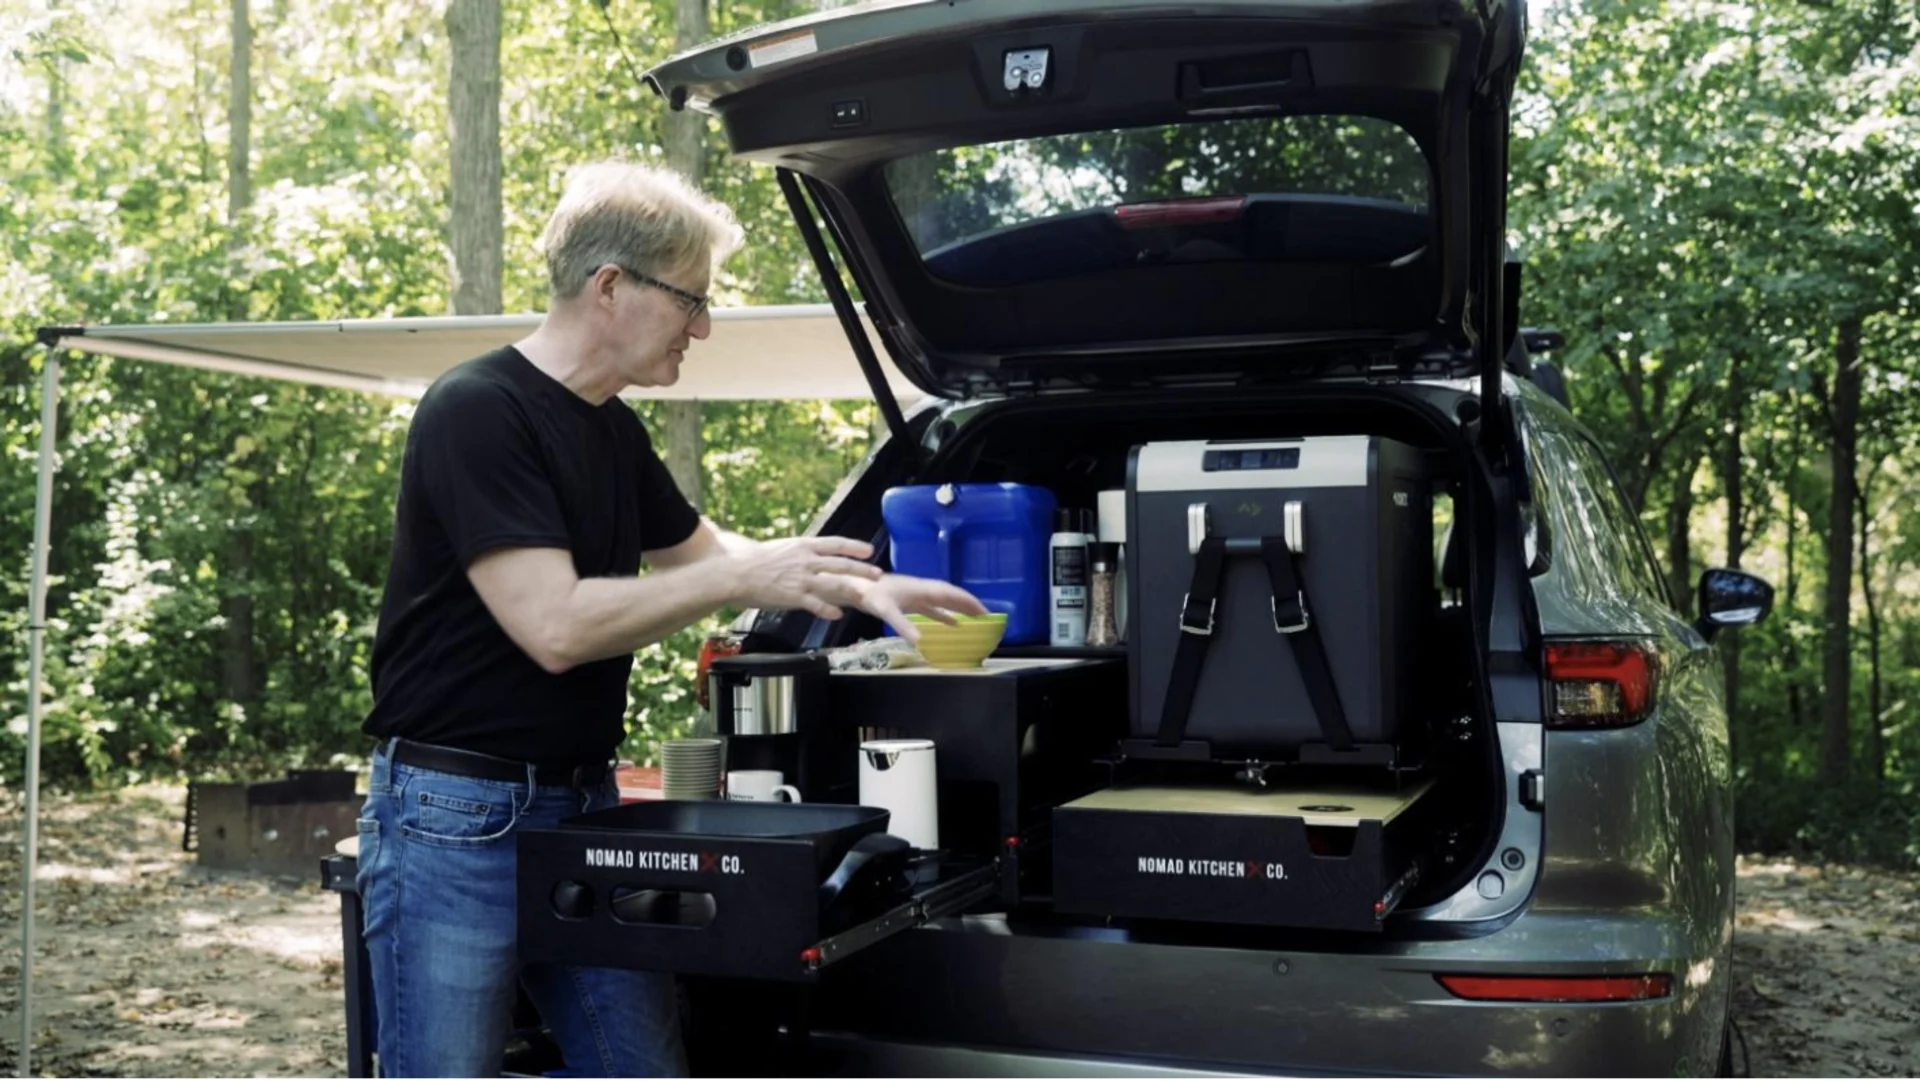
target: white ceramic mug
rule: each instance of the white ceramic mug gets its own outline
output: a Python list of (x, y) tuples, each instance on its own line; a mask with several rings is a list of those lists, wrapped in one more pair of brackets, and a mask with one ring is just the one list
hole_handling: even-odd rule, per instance
[(785, 777), (780, 771), (768, 770), (742, 770), (727, 773), (726, 778), (727, 785), (726, 798), (730, 800), (770, 802), (802, 802), (802, 796), (796, 787), (782, 783)]

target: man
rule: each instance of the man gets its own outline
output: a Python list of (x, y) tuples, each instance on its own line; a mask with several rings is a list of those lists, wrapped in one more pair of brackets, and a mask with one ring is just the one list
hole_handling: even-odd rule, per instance
[(949, 584), (880, 573), (867, 543), (822, 536), (759, 545), (703, 521), (676, 488), (633, 411), (616, 396), (624, 387), (673, 385), (692, 341), (711, 333), (706, 294), (713, 266), (737, 244), (732, 216), (667, 172), (610, 162), (576, 172), (543, 237), (553, 296), (544, 323), (524, 340), (448, 371), (423, 396), (409, 432), (398, 500), (393, 555), (372, 658), (375, 705), (364, 730), (380, 738), (360, 833), (360, 883), (376, 1001), (381, 1072), (389, 1076), (498, 1076), (518, 978), (565, 1053), (569, 1071), (599, 1076), (673, 1076), (686, 1071), (671, 978), (653, 973), (516, 964), (515, 831), (618, 802), (607, 764), (621, 740), (632, 653), (729, 605), (806, 609), (831, 620), (855, 606), (913, 634), (904, 613), (981, 612), (978, 600)]

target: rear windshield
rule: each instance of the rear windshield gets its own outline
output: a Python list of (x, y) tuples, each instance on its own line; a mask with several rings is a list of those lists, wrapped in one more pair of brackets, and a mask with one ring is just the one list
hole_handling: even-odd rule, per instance
[(1387, 263), (1418, 251), (1428, 240), (1429, 165), (1413, 137), (1391, 122), (1357, 115), (1246, 118), (1038, 138), (939, 150), (890, 162), (884, 171), (892, 201), (922, 257), (938, 275), (972, 283), (1003, 284), (1148, 262), (1245, 259), (1340, 263)]

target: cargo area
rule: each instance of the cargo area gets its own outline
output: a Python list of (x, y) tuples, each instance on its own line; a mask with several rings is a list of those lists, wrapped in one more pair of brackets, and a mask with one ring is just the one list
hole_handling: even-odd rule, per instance
[[(1137, 922), (1174, 935), (1317, 929), (1419, 934), (1404, 917), (1468, 887), (1501, 828), (1509, 787), (1498, 752), (1483, 649), (1495, 546), (1474, 544), (1497, 517), (1468, 424), (1479, 404), (1470, 394), (1352, 390), (1249, 390), (1060, 402), (1003, 402), (957, 428), (932, 432), (938, 448), (917, 484), (1021, 484), (1052, 492), (1057, 507), (1093, 512), (1101, 540), (1119, 536), (1108, 520), (1118, 492), (1127, 492), (1120, 570), (1121, 644), (1113, 646), (1006, 645), (999, 655), (1029, 659), (1094, 658), (1109, 686), (1097, 710), (1121, 703), (1122, 717), (1080, 715), (1079, 727), (1120, 742), (1100, 756), (1097, 793), (1057, 803), (1045, 813), (1053, 874), (1097, 860), (1101, 817), (1112, 821), (1105, 867), (1021, 900), (1047, 922)], [(1352, 745), (1337, 749), (1314, 721), (1320, 704), (1301, 694), (1301, 667), (1259, 543), (1267, 536), (1300, 548), (1293, 570), (1312, 590), (1312, 616)], [(1193, 596), (1194, 528), (1228, 535), (1213, 624), (1180, 739), (1165, 745), (1165, 708), (1186, 622), (1202, 625)], [(1312, 865), (1296, 885), (1326, 884), (1343, 861), (1371, 859), (1369, 846), (1393, 850), (1388, 863), (1339, 889), (1281, 903), (1286, 887), (1211, 912), (1206, 878), (1272, 875), (1278, 849)], [(1370, 443), (1376, 466), (1414, 479), (1378, 493), (1392, 519), (1367, 503), (1366, 488), (1288, 488), (1290, 474), (1312, 468), (1314, 451)], [(1120, 792), (1184, 793), (1224, 808), (1127, 815)], [(1189, 479), (1156, 482), (1140, 476), (1171, 461), (1191, 466)], [(1243, 833), (1247, 841), (1228, 858), (1208, 858), (1207, 851)], [(1295, 804), (1324, 810), (1274, 813), (1288, 796), (1327, 795)], [(1150, 885), (1122, 912), (1130, 883)], [(1195, 506), (1206, 507), (1206, 524), (1188, 520)], [(1166, 841), (1153, 852), (1142, 831)]]
[[(1485, 611), (1494, 545), (1479, 545), (1495, 509), (1466, 425), (1478, 403), (1429, 388), (1420, 396), (1367, 391), (1167, 397), (1134, 409), (1123, 400), (999, 403), (961, 424), (943, 416), (926, 435), (932, 452), (913, 477), (887, 475), (884, 455), (858, 484), (879, 497), (864, 507), (849, 499), (827, 530), (858, 535), (865, 514), (884, 522), (883, 554), (915, 572), (960, 580), (1007, 620), (989, 657), (954, 668), (860, 650), (894, 633), (869, 616), (823, 624), (776, 612), (707, 669), (708, 738), (724, 748), (722, 770), (775, 772), (805, 804), (715, 803), (754, 816), (603, 814), (520, 835), (522, 958), (625, 964), (732, 982), (814, 986), (856, 954), (869, 974), (911, 929), (985, 913), (1036, 934), (1124, 930), (1139, 940), (1252, 947), (1311, 935), (1315, 950), (1363, 949), (1384, 937), (1424, 937), (1422, 910), (1472, 888), (1501, 829), (1508, 791), (1486, 689)], [(1113, 615), (1111, 632), (1062, 636), (1062, 576), (1082, 584), (1081, 616)], [(829, 844), (810, 822), (859, 811)], [(1060, 555), (1061, 536), (1086, 542), (1072, 558)]]

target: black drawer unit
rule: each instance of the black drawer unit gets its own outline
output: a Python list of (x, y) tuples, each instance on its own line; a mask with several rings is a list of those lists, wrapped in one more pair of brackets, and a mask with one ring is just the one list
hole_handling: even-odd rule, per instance
[[(1001, 860), (1001, 902), (1015, 905), (1023, 894), (1046, 894), (1050, 868), (1046, 853), (1052, 808), (1098, 789), (1110, 775), (1097, 761), (1109, 755), (1127, 732), (1126, 665), (1118, 656), (1033, 656), (990, 658), (982, 670), (956, 671), (919, 668), (881, 672), (835, 673), (828, 698), (836, 725), (853, 725), (861, 735), (931, 739), (936, 745), (941, 849), (968, 857)], [(856, 760), (848, 760), (842, 799), (857, 800)]]
[(1114, 787), (1062, 807), (1055, 813), (1054, 883), (1056, 911), (1089, 916), (1374, 932), (1419, 878), (1422, 857), (1430, 848), (1430, 778), (1396, 790), (1341, 785), (1272, 789), (1241, 787)]
[(519, 951), (523, 962), (575, 964), (790, 982), (810, 982), (822, 968), (926, 921), (959, 911), (993, 893), (998, 873), (991, 861), (966, 863), (908, 849), (904, 841), (886, 834), (887, 811), (846, 805), (700, 801), (627, 804), (566, 819), (555, 829), (524, 829), (517, 834)]

